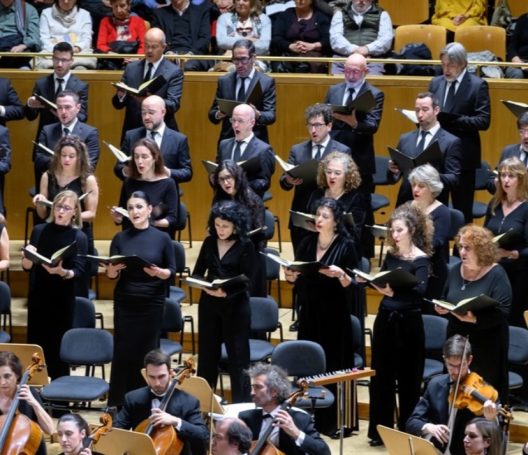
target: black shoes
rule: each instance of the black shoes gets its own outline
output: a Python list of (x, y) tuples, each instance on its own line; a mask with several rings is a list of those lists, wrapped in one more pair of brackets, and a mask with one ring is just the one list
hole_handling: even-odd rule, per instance
[(299, 325), (298, 320), (296, 320), (290, 325), (289, 330), (289, 331), (294, 332), (298, 331), (298, 327)]
[(372, 447), (384, 446), (382, 445), (384, 445), (382, 440), (378, 439), (373, 439), (369, 441), (369, 445)]

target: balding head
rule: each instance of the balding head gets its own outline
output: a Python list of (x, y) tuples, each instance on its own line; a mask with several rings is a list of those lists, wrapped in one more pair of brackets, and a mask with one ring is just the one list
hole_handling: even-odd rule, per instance
[(243, 421), (237, 418), (224, 418), (217, 423), (215, 429), (215, 433), (213, 437), (212, 451), (213, 455), (237, 455), (245, 453), (250, 449), (252, 438), (252, 432)]
[(346, 61), (344, 66), (345, 78), (348, 82), (353, 83), (360, 82), (364, 78), (368, 71), (367, 65), (367, 61), (365, 57), (358, 53), (354, 53), (348, 57)]
[(146, 32), (145, 37), (145, 56), (148, 63), (154, 63), (161, 59), (166, 47), (166, 40), (164, 32), (158, 28), (151, 28)]
[(255, 123), (255, 111), (250, 105), (246, 104), (242, 104), (235, 107), (233, 114), (231, 118), (232, 127), (235, 134), (235, 139), (239, 141), (246, 139), (251, 134), (253, 127)]
[(158, 130), (164, 120), (165, 112), (166, 114), (165, 102), (162, 98), (156, 95), (151, 95), (143, 100), (141, 107), (141, 112), (143, 124), (147, 130)]

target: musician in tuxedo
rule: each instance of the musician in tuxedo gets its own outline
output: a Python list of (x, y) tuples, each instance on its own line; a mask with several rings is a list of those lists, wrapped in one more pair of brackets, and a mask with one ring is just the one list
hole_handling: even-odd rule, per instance
[[(429, 92), (418, 93), (415, 103), (415, 112), (420, 126), (413, 131), (401, 135), (397, 147), (399, 151), (410, 157), (416, 157), (436, 141), (441, 151), (442, 159), (428, 162), (438, 170), (444, 189), (437, 199), (446, 205), (449, 201), (449, 192), (458, 186), (461, 169), (461, 158), (462, 152), (460, 139), (443, 129), (437, 119), (440, 108), (438, 100), (435, 95)], [(407, 178), (404, 178), (399, 190), (395, 207), (413, 199), (411, 185)], [(395, 183), (402, 177), (402, 173), (396, 162), (390, 160), (388, 171), (389, 182)]]
[[(475, 416), (468, 408), (457, 409), (451, 430), (448, 426), (450, 414), (450, 409), (448, 398), (452, 388), (458, 383), (460, 388), (470, 373), (470, 366), (473, 358), (471, 346), (468, 340), (460, 335), (454, 335), (445, 342), (443, 349), (443, 356), (447, 373), (433, 377), (428, 384), (425, 392), (417, 404), (412, 414), (407, 421), (405, 430), (409, 433), (431, 439), (433, 443), (439, 447), (451, 441), (449, 448), (451, 455), (465, 455), (463, 441), (466, 424)], [(483, 406), (485, 419), (495, 420), (497, 416), (497, 405), (488, 399)]]
[(217, 99), (224, 99), (245, 102), (252, 93), (257, 83), (261, 86), (262, 96), (250, 103), (255, 113), (255, 121), (254, 132), (255, 136), (265, 142), (269, 142), (267, 126), (273, 124), (276, 119), (276, 92), (274, 79), (264, 73), (257, 71), (255, 66), (256, 52), (253, 42), (247, 39), (240, 39), (234, 43), (232, 51), (232, 61), (235, 66), (235, 72), (231, 72), (218, 79), (216, 95), (208, 114), (209, 120), (215, 124), (222, 123), (219, 142), (224, 139), (233, 137), (234, 133), (230, 123), (230, 117), (219, 109)]
[(286, 374), (282, 369), (274, 365), (257, 363), (248, 370), (251, 381), (251, 397), (257, 408), (240, 412), (238, 417), (246, 423), (252, 432), (254, 440), (257, 440), (265, 434), (271, 425), (273, 429), (268, 439), (281, 451), (286, 455), (330, 455), (330, 449), (315, 428), (312, 417), (303, 411), (282, 406), (291, 393), (291, 385)]
[[(86, 122), (88, 118), (88, 85), (71, 73), (71, 68), (73, 61), (74, 50), (71, 44), (66, 42), (61, 42), (54, 45), (52, 58), (53, 68), (53, 73), (38, 79), (35, 83), (32, 93), (37, 94), (52, 102), (55, 102), (58, 94), (65, 90), (71, 91), (77, 93), (79, 99), (80, 107), (77, 117), (79, 121)], [(39, 122), (37, 130), (36, 139), (37, 141), (44, 126), (57, 122), (58, 117), (57, 112), (48, 108), (39, 101), (34, 95), (28, 98), (24, 111), (26, 118), (31, 121), (39, 117)], [(36, 156), (33, 153), (33, 162)]]
[(145, 355), (144, 362), (147, 386), (128, 392), (125, 396), (124, 406), (119, 412), (113, 423), (114, 427), (124, 429), (134, 429), (147, 418), (152, 426), (173, 426), (184, 445), (182, 453), (186, 455), (205, 454), (205, 444), (209, 436), (200, 412), (200, 403), (195, 397), (175, 387), (164, 411), (160, 408), (169, 389), (173, 372), (170, 357), (159, 350), (152, 350)]
[(0, 223), (5, 223), (5, 219), (4, 216), (6, 212), (4, 201), (5, 173), (6, 174), (11, 170), (11, 148), (8, 128), (4, 126), (0, 125)]
[[(190, 181), (192, 177), (192, 170), (187, 137), (183, 134), (169, 128), (164, 121), (164, 117), (166, 112), (165, 101), (160, 96), (152, 95), (143, 100), (141, 107), (141, 113), (143, 126), (126, 132), (124, 140), (120, 148), (125, 154), (130, 155), (134, 145), (137, 141), (143, 138), (153, 139), (157, 144), (160, 149), (166, 169), (167, 175), (173, 178), (179, 191), (179, 184)], [(129, 167), (118, 161), (114, 167), (114, 173), (119, 179), (123, 180), (129, 176)]]
[(243, 455), (249, 452), (252, 440), (252, 435), (251, 431), (243, 421), (237, 418), (222, 418), (215, 426), (215, 431), (213, 435), (212, 446), (212, 455)]
[[(163, 75), (166, 83), (153, 93), (146, 92), (150, 95), (155, 94), (164, 99), (166, 108), (165, 123), (171, 129), (178, 130), (174, 114), (179, 110), (183, 87), (183, 73), (178, 65), (164, 58), (163, 54), (167, 46), (164, 32), (158, 28), (150, 28), (145, 35), (145, 59), (129, 63), (126, 67), (122, 77), (122, 82), (131, 87), (136, 88), (144, 82)], [(142, 126), (141, 103), (144, 97), (133, 95), (118, 88), (112, 99), (113, 106), (117, 109), (126, 109), (121, 138), (121, 143), (127, 131)]]
[[(74, 135), (79, 137), (85, 144), (87, 148), (89, 161), (93, 171), (95, 171), (99, 156), (99, 134), (96, 128), (80, 121), (78, 117), (81, 107), (79, 96), (74, 91), (64, 91), (59, 93), (56, 100), (57, 108), (58, 122), (44, 126), (38, 138), (38, 142), (52, 150), (61, 137), (69, 135)], [(35, 158), (35, 174), (36, 188), (39, 188), (41, 176), (49, 167), (51, 160), (51, 156), (40, 147), (35, 146), (34, 152)]]
[(491, 115), (490, 99), (487, 82), (479, 77), (469, 73), (467, 67), (467, 55), (464, 47), (459, 43), (454, 42), (448, 44), (441, 52), (440, 56), (443, 74), (433, 78), (428, 89), (438, 98), (441, 106), (441, 112), (438, 118), (443, 128), (460, 139), (463, 152), (461, 164), (462, 168), (458, 185), (450, 191), (453, 207), (463, 212), (466, 223), (471, 223), (475, 183), (475, 170), (481, 166), (481, 145), (479, 132), (489, 128)]
[(10, 79), (0, 77), (0, 126), (6, 126), (7, 121), (24, 119), (24, 108), (18, 96), (11, 83)]
[[(306, 108), (304, 115), (307, 128), (311, 139), (292, 146), (288, 159), (288, 163), (295, 165), (299, 165), (312, 159), (319, 161), (333, 151), (337, 151), (352, 155), (349, 147), (333, 139), (330, 135), (333, 120), (331, 107), (325, 104), (317, 103)], [(294, 193), (291, 206), (291, 211), (307, 212), (307, 206), (310, 194), (317, 188), (315, 174), (313, 182), (303, 182), (303, 180), (298, 178), (293, 178), (286, 172), (280, 176), (280, 187), (286, 191), (294, 189)], [(289, 227), (294, 251), (295, 251), (301, 239), (303, 229), (293, 226), (290, 215)]]
[(216, 158), (216, 162), (219, 164), (225, 160), (232, 160), (236, 162), (247, 161), (255, 157), (259, 156), (259, 163), (256, 169), (249, 169), (246, 171), (248, 182), (251, 188), (262, 198), (265, 192), (270, 186), (271, 178), (275, 169), (275, 164), (274, 153), (270, 145), (256, 137), (253, 131), (255, 123), (255, 111), (250, 105), (244, 104), (240, 104), (233, 111), (233, 115), (230, 120), (234, 134), (233, 138), (225, 139), (220, 142)]

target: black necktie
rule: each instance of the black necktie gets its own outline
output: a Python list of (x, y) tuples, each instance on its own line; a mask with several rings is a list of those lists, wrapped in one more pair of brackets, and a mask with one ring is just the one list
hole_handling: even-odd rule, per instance
[(148, 68), (144, 78), (144, 82), (148, 81), (152, 78), (153, 68), (153, 63), (148, 62)]
[(239, 90), (237, 96), (237, 101), (244, 102), (246, 101), (246, 95), (245, 82), (247, 78), (245, 77), (241, 77), (239, 78), (240, 82), (240, 85)]
[(322, 148), (323, 148), (321, 144), (317, 144), (316, 146), (317, 150), (315, 157), (316, 160), (321, 160), (322, 158), (322, 153), (323, 155)]
[(354, 99), (355, 88), (349, 88), (348, 91), (348, 95), (349, 93), (348, 99), (346, 104), (351, 104)]
[(67, 136), (70, 135), (70, 131), (71, 132), (68, 128), (63, 128), (63, 136)]
[(452, 108), (454, 104), (456, 89), (457, 80), (455, 80), (451, 82), (445, 101), (443, 110), (446, 111), (450, 111)]
[(428, 132), (426, 131), (421, 131), (420, 134), (421, 135), (419, 140), (417, 144), (416, 151), (416, 156), (417, 156), (422, 153), (425, 147), (425, 142)]
[(524, 156), (522, 160), (520, 161), (523, 161), (524, 165), (528, 168), (528, 152), (524, 151), (523, 151), (520, 153), (524, 152)]
[(150, 131), (150, 135), (152, 140), (155, 142), (156, 142), (156, 138), (158, 133), (155, 131)]
[(64, 79), (60, 78), (58, 78), (56, 79), (57, 83), (57, 88), (55, 94), (55, 99), (56, 99), (59, 93), (63, 91), (63, 85)]
[(238, 162), (241, 160), (242, 151), (241, 148), (243, 141), (236, 141), (235, 140), (236, 144), (233, 154), (233, 161)]

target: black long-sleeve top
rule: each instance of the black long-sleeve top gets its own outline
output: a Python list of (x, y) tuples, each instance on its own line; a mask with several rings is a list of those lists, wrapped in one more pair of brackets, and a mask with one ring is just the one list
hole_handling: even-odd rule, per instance
[(516, 24), (513, 34), (509, 42), (507, 49), (507, 60), (511, 61), (512, 58), (516, 56), (520, 58), (524, 61), (528, 61), (528, 13), (525, 13), (518, 18)]

